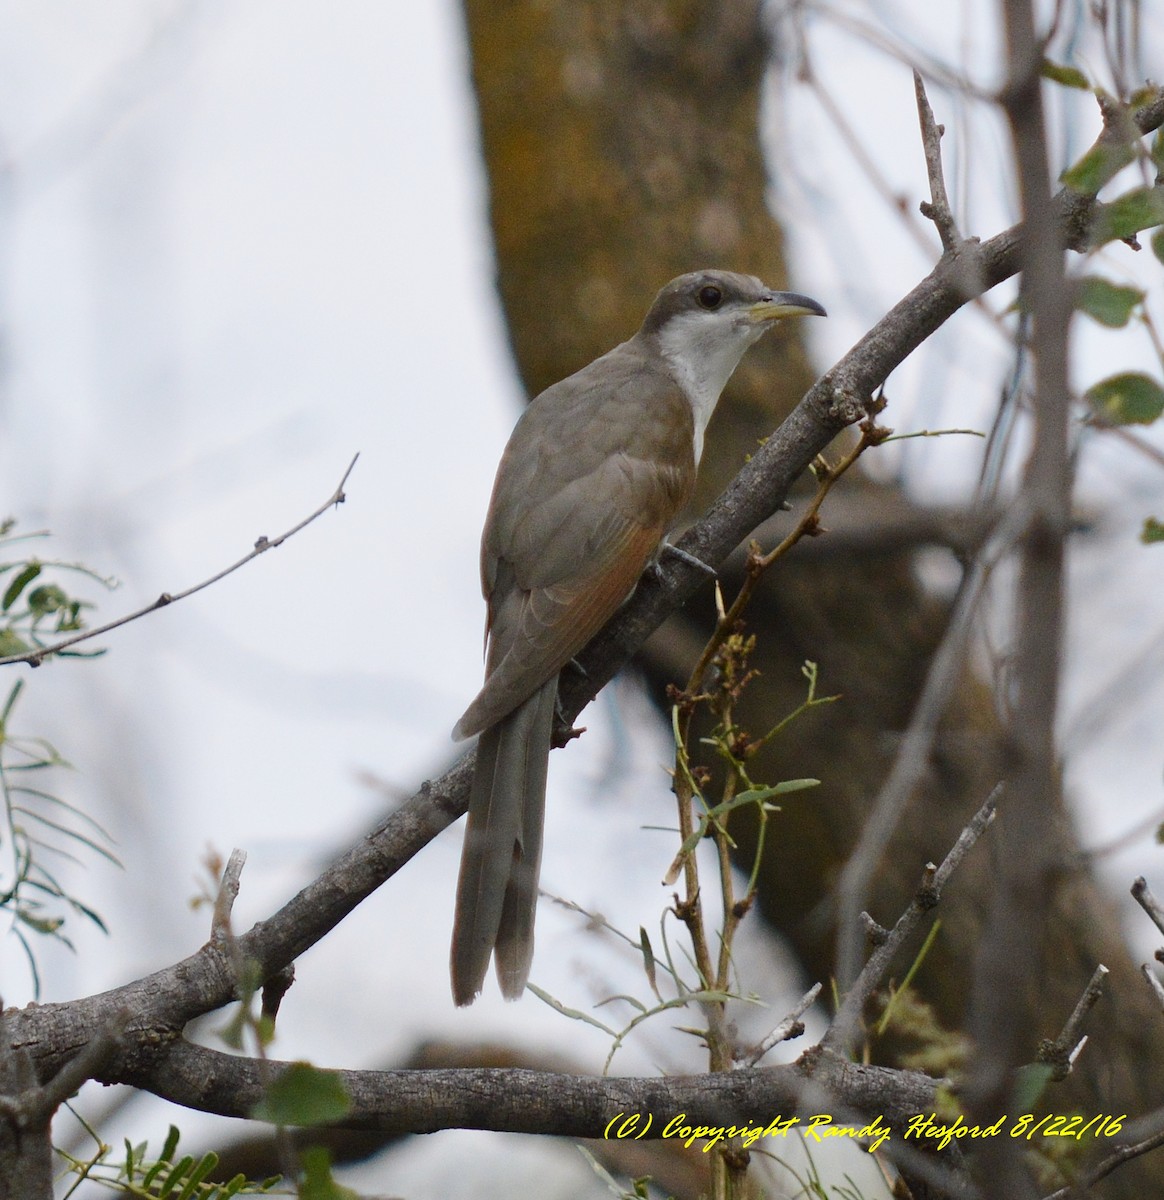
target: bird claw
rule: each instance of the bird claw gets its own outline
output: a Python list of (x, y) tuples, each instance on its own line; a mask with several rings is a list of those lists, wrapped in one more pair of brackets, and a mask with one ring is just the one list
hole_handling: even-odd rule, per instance
[(665, 540), (661, 546), (659, 555), (652, 564), (657, 576), (661, 576), (660, 560), (663, 553), (669, 553), (681, 561), (700, 570), (713, 579), (718, 577), (718, 571), (702, 560)]

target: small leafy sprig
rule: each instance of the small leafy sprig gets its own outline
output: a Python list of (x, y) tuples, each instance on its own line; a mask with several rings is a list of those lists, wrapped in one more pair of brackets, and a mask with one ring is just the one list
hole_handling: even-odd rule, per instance
[[(49, 641), (86, 629), (84, 613), (94, 607), (91, 602), (70, 594), (63, 585), (64, 576), (75, 575), (93, 581), (110, 591), (118, 586), (114, 578), (101, 575), (83, 564), (29, 556), (0, 562), (0, 659), (45, 648)], [(15, 519), (0, 520), (0, 554), (19, 542), (48, 537), (45, 531), (14, 535)], [(62, 651), (72, 656), (93, 656), (101, 654), (102, 650), (80, 651)]]
[[(0, 908), (13, 916), (12, 932), (22, 946), (30, 967), (35, 995), (40, 994), (40, 978), (29, 934), (52, 937), (73, 948), (64, 930), (69, 915), (80, 915), (105, 931), (101, 916), (69, 892), (49, 864), (55, 858), (77, 862), (75, 851), (84, 849), (120, 866), (111, 849), (111, 839), (98, 823), (55, 791), (55, 779), (71, 765), (50, 742), (41, 737), (17, 735), (12, 718), (24, 686), (19, 680), (5, 693), (0, 711), (0, 796), (3, 802), (3, 827), (0, 831), (0, 850), (4, 852), (3, 885), (0, 889)], [(60, 636), (85, 630), (85, 612), (94, 606), (88, 601), (68, 593), (61, 580), (75, 574), (112, 589), (117, 583), (81, 564), (19, 555), (0, 564), (0, 657), (29, 652)], [(0, 520), (0, 555), (23, 541), (47, 538), (47, 533), (16, 534), (14, 519)], [(93, 656), (103, 651), (72, 651), (75, 656)]]
[(12, 932), (24, 950), (31, 972), (34, 994), (40, 996), (40, 978), (29, 934), (51, 937), (74, 948), (65, 931), (70, 914), (83, 917), (107, 933), (105, 924), (97, 912), (68, 891), (49, 862), (54, 858), (77, 862), (75, 850), (84, 849), (120, 867), (109, 836), (96, 821), (56, 792), (53, 782), (60, 771), (69, 769), (69, 764), (48, 740), (38, 737), (21, 737), (13, 732), (13, 714), (24, 685), (20, 680), (11, 687), (0, 711), (0, 797), (3, 803), (3, 830), (0, 834), (0, 848), (5, 851), (7, 884), (0, 890), (0, 909), (13, 915)]
[[(1147, 145), (1134, 119), (1135, 110), (1154, 96), (1153, 88), (1142, 89), (1122, 103), (1099, 87), (1077, 68), (1046, 62), (1042, 74), (1059, 85), (1093, 92), (1104, 121), (1104, 132), (1095, 144), (1060, 176), (1069, 191), (1094, 196), (1130, 167), (1135, 167), (1138, 181), (1097, 205), (1083, 246), (1089, 261), (1113, 243), (1122, 242), (1135, 251), (1141, 249), (1140, 235), (1146, 235), (1153, 254), (1164, 264), (1164, 129), (1158, 129)], [(1117, 433), (1162, 464), (1158, 450), (1137, 438), (1131, 427), (1152, 425), (1164, 417), (1164, 387), (1159, 378), (1142, 371), (1120, 371), (1093, 382), (1083, 393), (1090, 425)], [(1101, 326), (1118, 331), (1134, 323), (1142, 328), (1164, 374), (1164, 343), (1147, 304), (1147, 294), (1143, 289), (1090, 272), (1076, 280), (1075, 308)], [(1143, 522), (1140, 538), (1146, 544), (1164, 541), (1164, 524), (1150, 515)]]
[(82, 1160), (59, 1150), (69, 1173), (78, 1176), (64, 1195), (67, 1200), (86, 1180), (125, 1196), (149, 1200), (228, 1200), (236, 1196), (265, 1195), (294, 1195), (294, 1191), (280, 1186), (283, 1180), (278, 1175), (263, 1181), (251, 1181), (240, 1173), (227, 1182), (209, 1182), (208, 1178), (218, 1166), (219, 1156), (212, 1151), (197, 1157), (187, 1154), (178, 1157), (179, 1130), (171, 1125), (160, 1155), (151, 1157), (146, 1141), (133, 1146), (126, 1139), (124, 1162), (110, 1162), (113, 1147), (98, 1140), (98, 1148), (92, 1159)]

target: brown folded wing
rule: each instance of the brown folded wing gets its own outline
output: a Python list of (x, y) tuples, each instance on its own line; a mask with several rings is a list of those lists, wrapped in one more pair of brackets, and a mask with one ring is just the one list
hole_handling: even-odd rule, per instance
[(593, 465), (593, 469), (573, 479), (534, 506), (510, 508), (508, 520), (489, 529), (483, 550), (483, 573), (489, 592), (489, 643), (486, 684), (457, 727), (457, 735), (468, 738), (503, 717), (566, 664), (595, 635), (628, 596), (690, 492), (694, 467), (673, 467), (617, 453)]

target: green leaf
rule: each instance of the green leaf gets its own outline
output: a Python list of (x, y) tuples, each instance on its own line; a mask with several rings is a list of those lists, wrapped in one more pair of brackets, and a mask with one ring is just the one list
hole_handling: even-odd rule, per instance
[(645, 972), (652, 991), (656, 996), (661, 999), (657, 984), (656, 961), (650, 939), (645, 927), (640, 926), (640, 949), (643, 959)]
[(821, 781), (813, 778), (804, 778), (783, 781), (775, 785), (755, 788), (738, 794), (729, 805), (719, 806), (724, 809), (737, 807), (742, 804), (762, 801), (774, 796), (785, 795), (819, 786)]
[(216, 1031), (223, 1043), (232, 1049), (241, 1051), (244, 1046), (244, 1039), (249, 1026), (249, 1015), (245, 1006), (240, 1003), (227, 1023)]
[(1155, 166), (1159, 169), (1164, 168), (1164, 126), (1157, 130), (1150, 147), (1150, 156)]
[(276, 1033), (274, 1017), (262, 1012), (254, 1024), (256, 1037), (263, 1048), (272, 1046)]
[(1032, 1110), (1045, 1090), (1053, 1075), (1055, 1069), (1049, 1064), (1035, 1063), (1021, 1066), (1016, 1073), (1014, 1093), (1014, 1103), (1018, 1112), (1028, 1112)]
[(299, 1200), (361, 1200), (356, 1192), (336, 1183), (332, 1177), (330, 1154), (325, 1148), (313, 1147), (302, 1151), (301, 1160), (304, 1171), (304, 1177), (298, 1191)]
[(241, 999), (246, 1003), (258, 992), (263, 983), (263, 973), (261, 965), (254, 958), (248, 958), (237, 967), (237, 987)]
[(1091, 229), (1091, 242), (1095, 247), (1111, 241), (1127, 239), (1143, 230), (1164, 224), (1164, 190), (1151, 187), (1140, 187), (1130, 191), (1112, 201), (1099, 207)]
[(1040, 69), (1040, 74), (1045, 78), (1065, 86), (1085, 90), (1090, 90), (1091, 86), (1086, 76), (1076, 68), (1056, 63), (1044, 57)]
[(616, 1031), (595, 1018), (579, 1010), (573, 1009), (568, 1007), (548, 993), (531, 983), (527, 983), (527, 989), (541, 1000), (563, 1016), (588, 1024), (600, 1030), (613, 1038), (618, 1036)]
[(29, 606), (35, 615), (42, 616), (62, 610), (69, 606), (69, 600), (67, 594), (58, 586), (54, 584), (46, 584), (35, 589), (29, 594), (28, 599)]
[(0, 657), (8, 657), (27, 653), (32, 649), (31, 645), (24, 641), (10, 629), (0, 629)]
[(160, 1177), (163, 1173), (169, 1170), (172, 1165), (168, 1159), (163, 1158), (151, 1166), (144, 1174), (141, 1178), (141, 1184), (143, 1188), (149, 1189), (155, 1180)]
[(282, 1125), (308, 1126), (324, 1124), (340, 1120), (351, 1110), (351, 1100), (339, 1076), (335, 1073), (318, 1069), (305, 1062), (294, 1062), (267, 1087), (266, 1096), (255, 1107), (252, 1113), (254, 1118)]
[(1129, 142), (1100, 142), (1090, 148), (1079, 161), (1062, 173), (1060, 181), (1074, 191), (1087, 195), (1094, 195), (1123, 168), (1135, 161), (1135, 150)]
[(1087, 276), (1082, 279), (1077, 304), (1078, 309), (1101, 324), (1111, 328), (1121, 328), (1126, 326), (1134, 308), (1144, 300), (1145, 293), (1134, 287), (1117, 285), (1100, 276)]
[(1137, 424), (1151, 424), (1164, 413), (1164, 388), (1149, 376), (1135, 371), (1112, 376), (1093, 385), (1085, 394), (1085, 399), (1102, 418), (1116, 425)]
[(645, 1004), (632, 995), (625, 993), (617, 993), (605, 997), (596, 1003), (596, 1008), (620, 1001), (629, 1005), (635, 1009), (639, 1014), (644, 1014), (648, 1011)]
[(218, 1154), (212, 1151), (205, 1154), (191, 1172), (187, 1181), (178, 1196), (177, 1200), (194, 1200), (201, 1190), (200, 1185), (217, 1167), (219, 1159)]
[(171, 1124), (168, 1130), (167, 1136), (160, 1155), (160, 1160), (168, 1162), (172, 1162), (178, 1145), (180, 1140), (180, 1131), (175, 1125)]
[(1151, 248), (1156, 257), (1164, 264), (1164, 229), (1154, 233), (1151, 239)]
[(4, 612), (8, 611), (27, 585), (41, 573), (42, 567), (40, 563), (34, 561), (28, 563), (15, 577), (10, 583), (4, 594), (0, 607)]
[(184, 1183), (195, 1161), (192, 1155), (185, 1155), (175, 1164), (162, 1183), (158, 1195), (162, 1200), (174, 1194), (179, 1186)]
[(59, 917), (37, 917), (27, 910), (19, 908), (15, 913), (15, 917), (35, 931), (44, 935), (52, 935), (58, 932), (64, 923), (64, 919)]
[(1153, 517), (1147, 517), (1140, 535), (1140, 540), (1145, 544), (1164, 542), (1164, 523)]

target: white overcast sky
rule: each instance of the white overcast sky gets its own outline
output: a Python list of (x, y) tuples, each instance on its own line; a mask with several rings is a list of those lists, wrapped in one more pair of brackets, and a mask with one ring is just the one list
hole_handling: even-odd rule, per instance
[[(74, 922), (80, 955), (42, 950), (43, 999), (58, 1000), (110, 987), (193, 951), (207, 936), (207, 915), (190, 910), (206, 848), (249, 852), (236, 918), (240, 929), (267, 914), (385, 806), (362, 777), (370, 773), (404, 794), (452, 760), (448, 731), (480, 681), (481, 615), (476, 542), (496, 462), (521, 401), (492, 287), (492, 262), (459, 8), (453, 3), (186, 0), (0, 3), (0, 512), (55, 535), (35, 552), (84, 562), (121, 580), (114, 594), (91, 593), (107, 617), (198, 581), (298, 521), (326, 498), (358, 450), (346, 505), (211, 590), (107, 637), (103, 659), (54, 664), (28, 676), (16, 732), (48, 735), (77, 769), (57, 785), (115, 836), (125, 871), (92, 861), (69, 879), (109, 920), (109, 938)], [(1139, 548), (1133, 534), (1144, 514), (1164, 515), (1164, 474), (1116, 443), (1088, 445), (1080, 495), (1103, 531), (1074, 555), (1070, 671), (1064, 718), (1070, 771), (1089, 845), (1115, 836), (1161, 807), (1161, 548)], [(299, 964), (274, 1053), (342, 1067), (394, 1063), (425, 1036), (524, 1039), (598, 1069), (608, 1044), (530, 999), (507, 1007), (490, 993), (467, 1012), (452, 1009), (445, 968), (460, 831), (449, 831)], [(631, 688), (613, 688), (586, 717), (593, 734), (555, 757), (543, 887), (651, 929), (665, 900), (657, 880), (674, 850), (639, 827), (667, 823), (664, 736)], [(808, 90), (771, 90), (774, 195), (794, 216), (795, 285), (824, 301), (832, 316), (810, 328), (818, 364), (826, 366), (927, 270), (932, 260), (869, 193)], [(908, 72), (852, 33), (813, 24), (817, 73), (851, 113), (858, 138), (911, 208), (926, 195)], [(984, 319), (968, 313), (891, 382), (889, 420), (900, 429), (985, 424), (1006, 376), (1009, 350)], [(982, 237), (1011, 221), (1005, 135), (935, 91), (956, 202)], [(453, 1164), (469, 1148), (490, 1179), (540, 1148), (447, 1133), (359, 1176), (361, 1187), (413, 1196), (481, 1195)], [(595, 946), (572, 920), (542, 903), (534, 980), (580, 1008), (605, 993), (637, 987), (633, 958)], [(968, 3), (930, 30), (945, 5), (839, 5), (958, 63), (988, 61), (994, 6)], [(874, 469), (902, 473), (918, 495), (953, 502), (971, 494), (979, 448), (951, 440), (888, 451)], [(661, 1027), (621, 1053), (614, 1070), (697, 1069), (695, 1047)], [(1077, 381), (1091, 383), (1111, 361), (1151, 368), (1144, 339), (1084, 332)], [(752, 983), (780, 1008), (800, 985), (751, 944)], [(1115, 887), (1160, 867), (1147, 837), (1105, 867)], [(31, 982), (10, 937), (0, 953), (4, 1001), (26, 1003)], [(161, 1136), (174, 1111), (131, 1109), (105, 1135)], [(1098, 127), (1084, 103), (1058, 128), (1056, 153), (1078, 153)], [(1103, 265), (1110, 277), (1159, 281), (1159, 263), (1117, 249)]]

